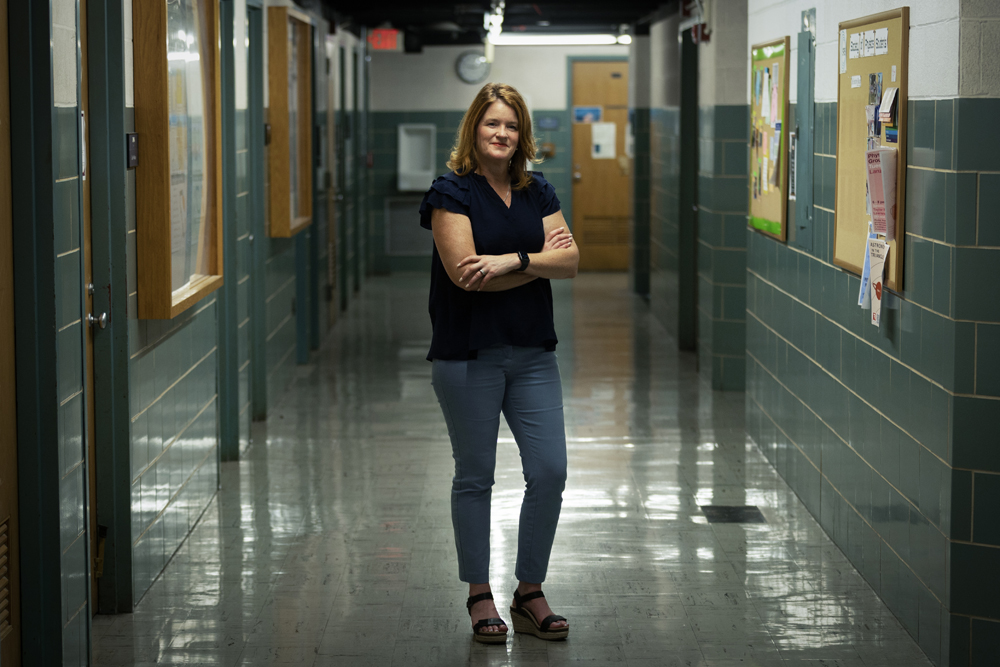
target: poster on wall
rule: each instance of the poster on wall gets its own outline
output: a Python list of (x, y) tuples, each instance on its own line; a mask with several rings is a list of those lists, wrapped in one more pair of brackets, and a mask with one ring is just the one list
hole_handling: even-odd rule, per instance
[(610, 122), (595, 122), (591, 124), (591, 155), (592, 159), (614, 159), (616, 156), (616, 123)]
[(586, 123), (601, 122), (603, 117), (603, 107), (599, 106), (573, 106), (573, 123)]

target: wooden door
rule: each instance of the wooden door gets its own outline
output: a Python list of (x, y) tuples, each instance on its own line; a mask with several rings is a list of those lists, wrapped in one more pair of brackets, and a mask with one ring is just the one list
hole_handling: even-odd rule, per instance
[[(580, 270), (627, 270), (629, 265), (629, 212), (631, 185), (628, 159), (625, 153), (625, 135), (628, 118), (628, 64), (624, 61), (576, 61), (572, 69), (572, 98), (574, 107), (599, 107), (601, 114), (584, 116), (579, 123), (573, 114), (573, 201), (572, 211), (574, 236), (580, 247)], [(612, 129), (607, 126), (600, 127), (597, 123), (614, 123), (614, 157), (606, 157), (610, 152), (606, 144), (602, 146), (603, 152), (594, 149), (594, 140), (600, 136), (600, 131)]]
[[(90, 203), (91, 197), (88, 159), (89, 153), (89, 132), (90, 122), (87, 47), (87, 0), (79, 0), (79, 25), (81, 69), (80, 92), (81, 126), (80, 130), (81, 152), (81, 181), (82, 225), (81, 244), (84, 269), (84, 318), (89, 314), (99, 317), (100, 313), (94, 313), (93, 280), (91, 207)], [(102, 568), (102, 561), (97, 524), (96, 497), (96, 449), (94, 392), (94, 329), (96, 325), (84, 325), (85, 346), (84, 355), (85, 370), (86, 428), (87, 437), (88, 513), (91, 565), (92, 612), (96, 614), (99, 608), (97, 579)]]
[(15, 358), (11, 184), (8, 30), (8, 0), (0, 0), (0, 665), (20, 665), (20, 614), (18, 546), (18, 505)]

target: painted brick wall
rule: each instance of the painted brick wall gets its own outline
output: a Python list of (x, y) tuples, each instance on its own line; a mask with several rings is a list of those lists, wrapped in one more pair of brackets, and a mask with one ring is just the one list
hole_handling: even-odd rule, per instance
[(698, 248), (698, 349), (701, 374), (709, 380), (713, 389), (743, 391), (745, 384), (745, 338), (747, 209), (749, 192), (747, 184), (749, 111), (746, 105), (703, 106), (699, 110)]
[(652, 107), (650, 111), (650, 300), (653, 313), (675, 339), (678, 333), (678, 308), (679, 300), (678, 275), (679, 235), (678, 186), (680, 153), (679, 130), (679, 108)]

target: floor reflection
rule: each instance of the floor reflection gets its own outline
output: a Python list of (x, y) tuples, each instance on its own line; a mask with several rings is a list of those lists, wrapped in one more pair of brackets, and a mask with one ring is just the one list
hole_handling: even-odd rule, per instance
[[(569, 616), (573, 630), (568, 642), (551, 644), (530, 637), (512, 636), (505, 649), (471, 642), (463, 585), (457, 581), (448, 494), (453, 465), (446, 432), (430, 386), (425, 277), (406, 275), (372, 280), (312, 364), (298, 369), (289, 391), (279, 399), (267, 424), (254, 424), (254, 443), (243, 461), (222, 466), (222, 491), (133, 614), (94, 619), (95, 665), (201, 664), (206, 665), (553, 665), (584, 660), (598, 664), (719, 666), (742, 665), (929, 665), (910, 638), (756, 449), (745, 442), (743, 394), (716, 394), (699, 378), (693, 354), (679, 354), (644, 302), (629, 295), (624, 274), (588, 274), (555, 286), (571, 472), (546, 592), (557, 612)], [(514, 586), (517, 520), (523, 481), (513, 436), (502, 426), (493, 507), (492, 581), (502, 614)], [(708, 524), (698, 506), (705, 505), (759, 505), (767, 524)]]

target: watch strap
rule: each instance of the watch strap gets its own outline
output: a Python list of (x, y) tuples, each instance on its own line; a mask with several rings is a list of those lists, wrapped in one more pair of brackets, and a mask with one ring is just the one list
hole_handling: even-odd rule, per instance
[(530, 261), (528, 254), (524, 251), (518, 251), (518, 257), (521, 263), (517, 271), (523, 272), (529, 265)]

